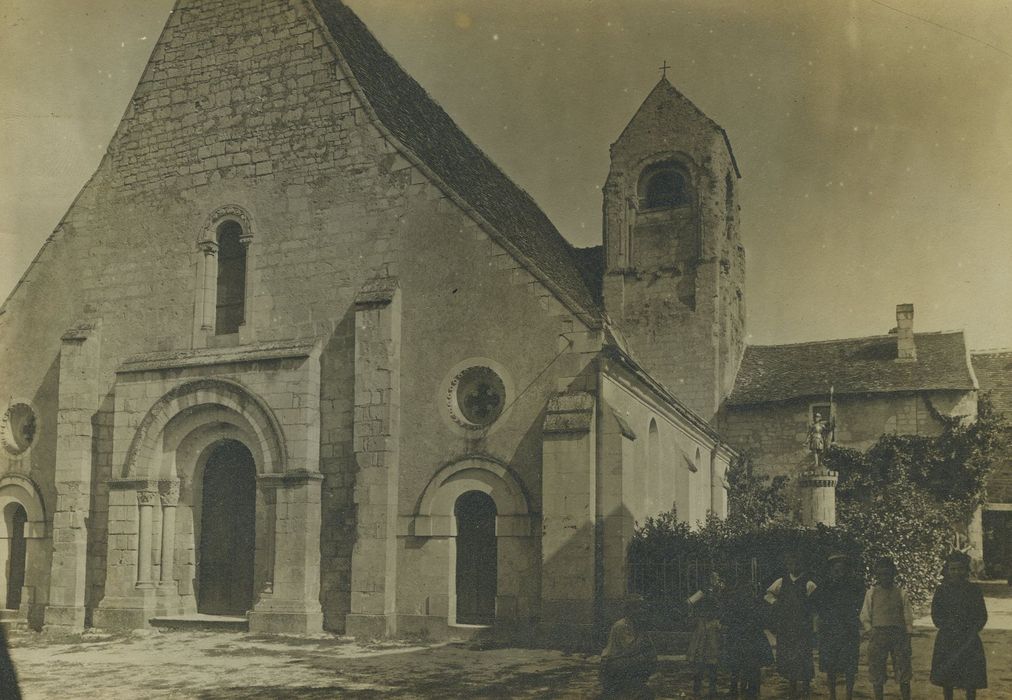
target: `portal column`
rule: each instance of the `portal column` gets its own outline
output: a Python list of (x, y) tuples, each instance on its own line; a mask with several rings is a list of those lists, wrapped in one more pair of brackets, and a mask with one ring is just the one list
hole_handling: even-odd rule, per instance
[(177, 614), (182, 612), (180, 603), (178, 586), (175, 576), (175, 555), (176, 513), (179, 496), (179, 480), (159, 481), (159, 495), (162, 517), (159, 577), (158, 587), (159, 599), (158, 610), (160, 614)]
[(154, 583), (152, 577), (152, 544), (153, 514), (154, 506), (158, 499), (157, 491), (144, 489), (137, 492), (139, 514), (137, 580), (138, 587), (152, 587)]
[(175, 517), (179, 494), (179, 481), (161, 482), (159, 494), (162, 508), (160, 579), (160, 586), (174, 586), (175, 528)]

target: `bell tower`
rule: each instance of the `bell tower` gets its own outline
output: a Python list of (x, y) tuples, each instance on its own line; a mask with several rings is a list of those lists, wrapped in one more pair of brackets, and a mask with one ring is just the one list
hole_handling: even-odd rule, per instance
[(603, 292), (606, 311), (625, 337), (636, 359), (676, 396), (705, 419), (711, 420), (732, 387), (744, 348), (745, 310), (744, 294), (745, 256), (739, 235), (737, 184), (740, 176), (726, 132), (662, 77), (611, 148), (611, 166), (604, 190), (604, 225), (605, 269)]

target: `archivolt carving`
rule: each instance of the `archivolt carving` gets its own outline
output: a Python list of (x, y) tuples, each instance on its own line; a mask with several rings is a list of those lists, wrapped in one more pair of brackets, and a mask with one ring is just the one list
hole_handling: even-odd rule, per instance
[(231, 220), (235, 221), (242, 226), (244, 236), (250, 238), (254, 235), (253, 220), (248, 211), (237, 205), (231, 204), (220, 207), (212, 212), (206, 222), (199, 243), (216, 241), (218, 228), (224, 221)]
[(185, 409), (203, 405), (220, 405), (232, 409), (247, 420), (255, 433), (264, 459), (263, 473), (280, 473), (285, 471), (286, 448), (280, 424), (264, 401), (236, 382), (220, 379), (202, 379), (175, 386), (153, 405), (139, 425), (127, 453), (122, 473), (123, 478), (135, 478), (140, 476), (138, 464), (150, 464), (154, 448), (168, 422)]

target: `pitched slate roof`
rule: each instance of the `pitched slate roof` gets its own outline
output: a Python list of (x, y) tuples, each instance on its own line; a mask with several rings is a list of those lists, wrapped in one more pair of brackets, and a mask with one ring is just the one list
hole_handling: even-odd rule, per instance
[(916, 361), (897, 361), (897, 340), (895, 335), (878, 336), (774, 346), (749, 346), (746, 350), (728, 404), (737, 405), (783, 401), (803, 397), (826, 397), (832, 385), (837, 395), (933, 390), (971, 390), (975, 388), (967, 357), (963, 332), (915, 333)]
[(996, 409), (1012, 417), (1012, 349), (980, 352), (971, 354), (971, 362), (981, 390), (991, 392), (991, 397)]
[(603, 281), (605, 269), (604, 249), (603, 245), (584, 248), (574, 248), (575, 260), (585, 283), (596, 301), (603, 306)]
[(543, 275), (584, 312), (598, 320), (601, 310), (576, 267), (573, 249), (529, 195), (516, 185), (466, 136), (446, 113), (426, 92), (385, 50), (357, 16), (339, 0), (312, 0), (354, 77), (382, 124), (528, 260)]

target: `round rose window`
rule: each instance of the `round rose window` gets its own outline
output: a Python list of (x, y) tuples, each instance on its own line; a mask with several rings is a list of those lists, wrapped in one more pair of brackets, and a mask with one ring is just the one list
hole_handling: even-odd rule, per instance
[(456, 376), (451, 384), (451, 406), (454, 418), (464, 426), (476, 428), (490, 425), (501, 415), (505, 406), (506, 393), (503, 381), (495, 371), (488, 367), (476, 366), (466, 369)]
[(4, 416), (2, 430), (2, 438), (5, 449), (12, 454), (19, 454), (28, 449), (34, 440), (36, 429), (36, 417), (31, 407), (23, 403), (17, 403), (10, 406)]

